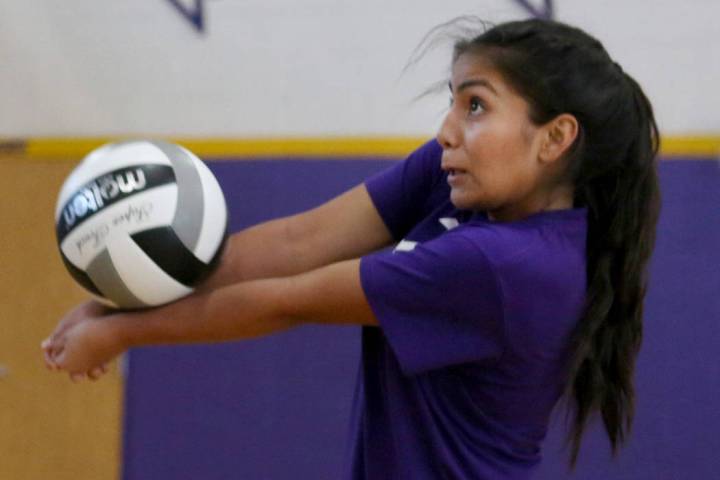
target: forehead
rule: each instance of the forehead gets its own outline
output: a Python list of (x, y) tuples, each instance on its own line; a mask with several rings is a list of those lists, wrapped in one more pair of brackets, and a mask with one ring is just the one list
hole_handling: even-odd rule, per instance
[(454, 90), (464, 82), (471, 80), (483, 80), (490, 83), (499, 96), (504, 94), (506, 95), (512, 93), (510, 87), (496, 68), (485, 58), (478, 54), (465, 53), (459, 56), (452, 65), (451, 78), (451, 85)]

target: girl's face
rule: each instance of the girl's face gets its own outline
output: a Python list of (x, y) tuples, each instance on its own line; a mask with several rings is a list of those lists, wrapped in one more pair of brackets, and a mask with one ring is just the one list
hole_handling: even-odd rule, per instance
[(436, 137), (443, 148), (442, 169), (448, 172), (448, 182), (451, 187), (451, 201), (459, 209), (486, 211), (493, 220), (508, 221), (518, 219), (547, 208), (550, 198), (547, 187), (548, 167), (539, 158), (544, 136), (543, 127), (535, 125), (529, 120), (529, 104), (507, 84), (499, 73), (480, 57), (470, 54), (462, 54), (453, 65), (450, 86), (452, 98), (450, 108)]

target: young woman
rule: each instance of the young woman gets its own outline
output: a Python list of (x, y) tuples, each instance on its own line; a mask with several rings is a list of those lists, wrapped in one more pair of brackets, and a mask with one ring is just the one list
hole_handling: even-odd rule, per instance
[[(659, 138), (650, 105), (637, 83), (612, 61), (600, 43), (580, 30), (555, 22), (531, 20), (502, 24), (455, 45), (450, 83), (451, 107), (436, 137), (398, 164), (322, 206), (299, 215), (265, 223), (234, 235), (219, 269), (202, 291), (168, 306), (135, 313), (112, 313), (90, 301), (66, 315), (43, 347), (48, 366), (68, 371), (74, 379), (101, 376), (104, 364), (128, 348), (142, 345), (237, 340), (280, 331), (304, 323), (339, 323), (363, 325), (362, 375), (356, 391), (351, 479), (526, 479), (540, 461), (540, 448), (553, 407), (565, 392), (574, 404), (571, 463), (575, 461), (582, 432), (590, 414), (599, 410), (614, 448), (627, 436), (633, 415), (633, 368), (641, 337), (647, 262), (652, 249), (660, 202), (655, 159)], [(396, 243), (394, 250), (378, 250)]]

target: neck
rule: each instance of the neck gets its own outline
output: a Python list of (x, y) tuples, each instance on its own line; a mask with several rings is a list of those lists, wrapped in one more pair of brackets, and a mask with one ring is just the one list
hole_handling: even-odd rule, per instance
[(542, 196), (538, 196), (512, 205), (508, 205), (488, 212), (488, 217), (491, 221), (504, 222), (508, 222), (520, 220), (534, 214), (544, 211), (548, 211), (569, 209), (573, 208), (574, 190), (573, 186), (559, 186), (547, 194)]

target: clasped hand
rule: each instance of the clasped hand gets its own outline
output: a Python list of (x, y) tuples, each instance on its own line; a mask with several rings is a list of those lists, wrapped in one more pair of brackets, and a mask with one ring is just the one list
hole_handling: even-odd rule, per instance
[(114, 334), (112, 326), (113, 322), (111, 317), (123, 314), (114, 313), (106, 307), (95, 301), (90, 301), (80, 305), (65, 315), (54, 331), (41, 345), (46, 366), (52, 370), (66, 371), (74, 383), (86, 377), (94, 381), (107, 372), (107, 363), (126, 349), (118, 336)]

